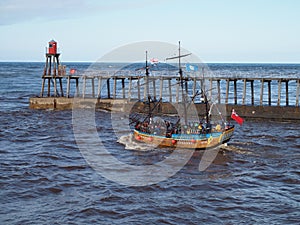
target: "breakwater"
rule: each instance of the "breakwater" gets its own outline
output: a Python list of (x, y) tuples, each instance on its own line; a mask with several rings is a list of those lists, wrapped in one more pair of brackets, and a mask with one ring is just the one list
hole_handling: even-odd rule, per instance
[[(37, 109), (71, 109), (74, 105), (74, 98), (77, 98), (76, 107), (90, 107), (92, 103), (97, 108), (112, 110), (123, 110), (137, 105), (143, 106), (150, 95), (153, 102), (162, 99), (162, 107), (160, 108), (162, 113), (175, 113), (170, 105), (179, 104), (182, 102), (181, 88), (177, 76), (172, 76), (156, 73), (155, 76), (135, 75), (123, 71), (122, 74), (114, 71), (102, 71), (94, 75), (78, 75), (48, 76), (43, 76), (42, 81), (42, 89), (39, 97), (30, 98), (30, 108)], [(249, 118), (291, 119), (296, 120), (300, 119), (299, 105), (300, 79), (296, 78), (239, 78), (205, 77), (205, 80), (202, 76), (194, 77), (188, 76), (183, 87), (187, 95), (191, 97), (197, 107), (201, 107), (202, 96), (198, 89), (204, 90), (209, 99), (216, 104), (225, 105), (228, 116), (233, 108), (239, 111), (239, 114)]]

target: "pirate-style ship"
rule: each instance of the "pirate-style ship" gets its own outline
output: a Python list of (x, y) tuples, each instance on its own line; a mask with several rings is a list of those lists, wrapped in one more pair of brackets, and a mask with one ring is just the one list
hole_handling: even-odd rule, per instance
[[(190, 102), (195, 96), (192, 97), (192, 99), (188, 99), (188, 95), (184, 89), (186, 81), (188, 83), (188, 78), (184, 76), (181, 66), (181, 58), (190, 55), (190, 54), (181, 55), (180, 42), (179, 43), (179, 55), (174, 57), (168, 58), (166, 59), (179, 59), (179, 75), (178, 79), (181, 89), (183, 112), (183, 119), (178, 119), (178, 121), (173, 123), (167, 120), (162, 119), (153, 115), (154, 109), (161, 103), (161, 99), (153, 104), (152, 110), (151, 107), (147, 116), (141, 120), (135, 122), (133, 136), (136, 141), (162, 147), (184, 148), (193, 149), (203, 149), (216, 147), (229, 141), (234, 132), (234, 125), (225, 122), (216, 124), (212, 124), (210, 113), (212, 104), (210, 104), (203, 86), (200, 93), (199, 90), (196, 94), (201, 94), (202, 98), (202, 104), (205, 104), (205, 109), (204, 118), (199, 118), (196, 120), (188, 117)], [(146, 57), (146, 83), (149, 75), (149, 68), (147, 62), (147, 55)], [(151, 97), (148, 95), (149, 107), (150, 105)]]

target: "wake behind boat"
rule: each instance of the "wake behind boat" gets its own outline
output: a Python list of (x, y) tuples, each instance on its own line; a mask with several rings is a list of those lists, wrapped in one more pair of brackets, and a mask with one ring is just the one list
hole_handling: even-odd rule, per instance
[[(190, 98), (184, 87), (186, 87), (189, 80), (188, 77), (184, 76), (181, 66), (181, 58), (191, 54), (187, 54), (181, 55), (180, 42), (179, 43), (179, 52), (178, 56), (167, 58), (167, 60), (172, 59), (178, 59), (179, 63), (178, 81), (180, 85), (181, 89), (183, 113), (183, 118), (179, 118), (175, 123), (157, 116), (153, 112), (161, 103), (162, 99), (156, 102), (152, 100), (151, 96), (148, 96), (149, 111), (146, 117), (137, 121), (134, 121), (135, 125), (134, 127), (133, 136), (136, 141), (145, 143), (157, 146), (178, 148), (199, 149), (213, 148), (229, 141), (234, 132), (234, 126), (227, 122), (222, 118), (221, 122), (214, 123), (211, 119), (211, 108), (213, 104), (208, 101), (204, 85), (201, 88), (201, 92), (197, 91), (195, 95)], [(191, 118), (187, 115), (190, 110), (191, 103), (197, 95), (201, 95), (202, 102), (205, 106), (205, 112), (197, 114), (198, 118)], [(146, 65), (145, 82), (148, 83), (149, 69), (147, 62), (147, 51), (146, 54)], [(199, 115), (204, 115), (203, 117), (199, 117)], [(153, 106), (151, 107), (151, 102)]]

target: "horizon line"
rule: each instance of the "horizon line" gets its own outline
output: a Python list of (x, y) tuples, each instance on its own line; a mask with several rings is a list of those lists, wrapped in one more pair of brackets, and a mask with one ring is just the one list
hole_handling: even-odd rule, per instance
[[(277, 62), (271, 62), (266, 61), (262, 62), (256, 61), (205, 61), (207, 62), (202, 62), (200, 63), (217, 64), (300, 64), (300, 62), (281, 62), (283, 61)], [(7, 63), (29, 63), (44, 63), (44, 61), (40, 60), (40, 61), (14, 60), (0, 60), (0, 63), (6, 62)], [(98, 61), (86, 61), (82, 60), (84, 61), (65, 61), (61, 62), (61, 64), (66, 63), (95, 63)], [(132, 62), (116, 62), (110, 61), (112, 62), (99, 62), (102, 63), (134, 63)]]

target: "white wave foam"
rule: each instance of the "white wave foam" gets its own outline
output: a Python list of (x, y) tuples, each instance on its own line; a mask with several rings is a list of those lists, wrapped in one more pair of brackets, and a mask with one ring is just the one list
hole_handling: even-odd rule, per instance
[(232, 145), (228, 145), (227, 143), (220, 145), (220, 149), (230, 151), (235, 152), (239, 154), (253, 154), (252, 152), (247, 149), (246, 149)]
[(133, 135), (131, 134), (127, 134), (129, 135), (123, 135), (119, 138), (117, 142), (124, 145), (126, 150), (134, 150), (145, 151), (149, 151), (153, 150), (155, 146), (152, 146), (148, 144), (138, 142), (133, 139)]

